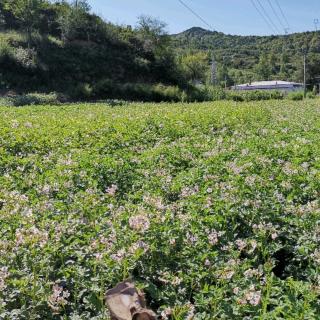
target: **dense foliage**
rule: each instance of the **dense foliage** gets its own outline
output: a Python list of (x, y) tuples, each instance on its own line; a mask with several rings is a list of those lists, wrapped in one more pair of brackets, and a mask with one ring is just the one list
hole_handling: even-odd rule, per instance
[(0, 4), (0, 24), (2, 31), (0, 35), (0, 90), (5, 91), (14, 90), (21, 92), (44, 92), (57, 91), (66, 93), (72, 97), (87, 99), (97, 99), (103, 97), (117, 97), (120, 93), (112, 91), (114, 87), (121, 91), (122, 98), (131, 99), (131, 87), (140, 83), (142, 90), (144, 84), (151, 85), (162, 84), (172, 86), (185, 86), (186, 82), (177, 64), (172, 50), (169, 45), (170, 40), (165, 31), (165, 24), (148, 17), (140, 17), (135, 28), (128, 26), (118, 26), (105, 22), (99, 17), (91, 13), (89, 5), (86, 1), (75, 1), (70, 3), (65, 1), (27, 0), (2, 0)]
[[(170, 91), (183, 92), (184, 100), (197, 100), (195, 85), (213, 83), (223, 87), (255, 80), (280, 79), (285, 80), (302, 81), (303, 77), (302, 52), (306, 52), (308, 61), (307, 78), (310, 92), (318, 81), (320, 73), (320, 32), (312, 32), (296, 34), (285, 36), (253, 37), (234, 36), (193, 28), (177, 35), (169, 36), (166, 32), (166, 24), (146, 16), (141, 16), (138, 20), (136, 26), (120, 26), (106, 22), (91, 11), (88, 0), (71, 1), (27, 0), (1, 0), (0, 5), (0, 95), (10, 92), (25, 93), (36, 92), (49, 93), (55, 91), (75, 100), (97, 100), (107, 98), (152, 101), (177, 101), (176, 94), (173, 100)], [(215, 77), (217, 81), (213, 81), (211, 66), (213, 56), (217, 65)]]
[(276, 79), (289, 80), (303, 82), (303, 53), (307, 53), (307, 81), (309, 85), (309, 89), (312, 90), (314, 84), (318, 83), (320, 72), (320, 32), (308, 32), (277, 36), (245, 36), (227, 35), (220, 32), (213, 32), (199, 28), (192, 28), (184, 32), (173, 36), (174, 46), (179, 54), (186, 55), (191, 55), (200, 52), (208, 52), (207, 61), (208, 63), (213, 56), (218, 65), (217, 76), (219, 82), (224, 85), (226, 80), (228, 86), (237, 83), (245, 83), (256, 80), (269, 80)]
[(106, 290), (121, 280), (130, 277), (142, 288), (151, 307), (166, 319), (302, 319), (317, 319), (320, 313), (320, 251), (319, 201), (320, 179), (320, 110), (317, 99), (306, 102), (284, 102), (239, 103), (233, 102), (194, 104), (137, 104), (113, 106), (101, 104), (48, 107), (0, 108), (0, 319), (108, 319), (103, 299)]

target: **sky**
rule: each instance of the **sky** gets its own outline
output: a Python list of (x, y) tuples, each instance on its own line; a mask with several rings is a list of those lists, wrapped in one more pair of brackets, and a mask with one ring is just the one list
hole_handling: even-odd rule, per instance
[[(314, 20), (319, 19), (318, 29), (320, 30), (320, 0), (184, 0), (182, 1), (206, 21), (214, 30), (228, 34), (247, 35), (259, 35), (284, 34), (284, 27), (290, 27), (289, 33), (315, 30)], [(149, 15), (160, 19), (168, 24), (167, 31), (170, 33), (178, 33), (195, 26), (202, 27), (209, 30), (207, 25), (194, 15), (177, 0), (88, 0), (92, 8), (92, 11), (109, 21), (119, 24), (136, 26), (137, 17), (141, 15)], [(263, 10), (259, 5), (259, 1), (270, 19), (264, 16), (268, 23), (261, 17)], [(279, 4), (289, 25), (288, 26), (277, 5), (277, 1)], [(260, 11), (261, 15), (254, 6), (253, 2)], [(270, 2), (274, 9), (273, 12)]]

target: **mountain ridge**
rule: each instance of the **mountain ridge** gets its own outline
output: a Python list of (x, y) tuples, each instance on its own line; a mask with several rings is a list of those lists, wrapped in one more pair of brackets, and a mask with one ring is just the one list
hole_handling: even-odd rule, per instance
[(183, 34), (201, 34), (199, 33), (206, 34), (218, 34), (227, 36), (238, 37), (245, 37), (243, 38), (250, 37), (260, 38), (277, 37), (289, 37), (293, 35), (306, 34), (318, 32), (320, 32), (320, 31), (315, 31), (311, 30), (298, 32), (295, 32), (287, 34), (281, 34), (261, 35), (257, 35), (253, 34), (249, 35), (234, 34), (226, 33), (222, 31), (218, 31), (214, 30), (215, 31), (209, 30), (198, 26), (194, 26), (180, 32), (170, 34), (170, 36), (177, 36)]
[(320, 73), (320, 31), (310, 31), (285, 35), (254, 36), (230, 35), (220, 32), (207, 30), (200, 27), (192, 27), (180, 33), (171, 36), (173, 47), (179, 55), (183, 55), (194, 54), (198, 52), (205, 52), (208, 56), (208, 61), (212, 61), (213, 56), (217, 65), (217, 70), (219, 81), (222, 86), (227, 80), (227, 84), (231, 85), (235, 83), (245, 83), (255, 80), (277, 80), (281, 79), (291, 81), (301, 82), (303, 79), (303, 54), (306, 53), (307, 57), (307, 80), (312, 86), (317, 84), (317, 78)]

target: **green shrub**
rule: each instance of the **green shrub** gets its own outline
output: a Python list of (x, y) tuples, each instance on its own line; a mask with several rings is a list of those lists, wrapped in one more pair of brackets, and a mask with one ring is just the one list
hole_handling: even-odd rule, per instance
[(274, 99), (277, 100), (282, 100), (284, 97), (284, 93), (279, 91), (267, 91), (263, 90), (247, 91), (227, 91), (219, 87), (207, 86), (199, 86), (192, 89), (189, 89), (188, 94), (189, 101), (213, 101), (230, 100), (242, 102), (245, 101), (257, 101)]
[(13, 104), (12, 100), (7, 97), (0, 97), (0, 107), (14, 106), (13, 105), (15, 104)]
[(285, 93), (280, 91), (271, 91), (270, 93), (271, 99), (278, 100), (283, 100), (285, 95)]
[(183, 99), (187, 100), (186, 95), (188, 96), (187, 92), (183, 94), (182, 90), (176, 86), (171, 86), (160, 84), (153, 85), (149, 84), (141, 83), (128, 83), (122, 84), (114, 82), (109, 79), (105, 79), (98, 82), (93, 89), (93, 96), (97, 99), (116, 99), (138, 101), (150, 101), (159, 102), (163, 101), (178, 102)]
[(0, 38), (0, 63), (4, 61), (4, 59), (13, 55), (13, 49), (10, 45), (6, 39)]
[(252, 91), (231, 91), (227, 93), (227, 98), (228, 100), (239, 101), (248, 101), (246, 102), (253, 101), (258, 101), (275, 99), (276, 100), (282, 100), (284, 97), (284, 93), (283, 93), (279, 91), (259, 90), (256, 90)]
[(308, 92), (306, 96), (308, 99), (315, 99), (316, 98), (316, 94), (313, 92)]
[(212, 87), (214, 88), (209, 89), (209, 93), (212, 100), (214, 101), (218, 101), (226, 99), (227, 95), (227, 92), (221, 88), (216, 88)]
[(167, 86), (160, 84), (153, 86), (152, 89), (153, 97), (155, 101), (166, 101), (177, 102), (182, 101), (182, 97), (183, 97), (181, 89), (176, 86)]
[(16, 106), (37, 105), (55, 105), (60, 104), (60, 103), (65, 101), (66, 99), (65, 97), (56, 93), (45, 94), (39, 93), (29, 93), (31, 94), (19, 95), (14, 95), (0, 98), (0, 106)]
[(18, 65), (19, 65), (26, 69), (33, 69), (37, 67), (36, 59), (37, 55), (36, 51), (33, 49), (28, 49), (21, 47), (19, 47), (14, 49), (13, 54), (14, 59)]
[(226, 99), (226, 91), (221, 88), (222, 87), (208, 86), (195, 86), (197, 87), (193, 87), (189, 88), (189, 100), (192, 101), (218, 101)]
[(93, 93), (95, 97), (102, 98), (113, 98), (118, 97), (119, 93), (117, 89), (118, 89), (118, 86), (110, 79), (102, 79), (97, 82), (93, 88)]
[(287, 98), (290, 100), (296, 101), (300, 101), (303, 100), (304, 96), (303, 92), (299, 92), (301, 91), (297, 92), (292, 92), (288, 94)]
[(232, 92), (228, 94), (228, 100), (231, 100), (239, 102), (243, 102), (244, 100), (244, 95), (240, 93)]
[(93, 89), (90, 84), (86, 83), (81, 83), (72, 89), (71, 94), (72, 98), (76, 100), (84, 100), (92, 98), (94, 90)]

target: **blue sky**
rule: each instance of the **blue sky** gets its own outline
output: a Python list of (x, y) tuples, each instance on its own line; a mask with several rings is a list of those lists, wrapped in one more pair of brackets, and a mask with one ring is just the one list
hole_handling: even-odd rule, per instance
[[(271, 29), (261, 17), (252, 4), (253, 1), (259, 6), (258, 1), (262, 4), (272, 20), (283, 33), (283, 29), (280, 24), (270, 6), (268, 0), (182, 0), (188, 5), (208, 22), (215, 30), (230, 34), (251, 35), (267, 35), (275, 33)], [(177, 33), (193, 26), (207, 27), (176, 0), (88, 0), (91, 6), (93, 11), (109, 21), (121, 24), (135, 25), (138, 16), (144, 14), (159, 18), (168, 24), (168, 31), (171, 33)], [(314, 19), (320, 19), (320, 0), (278, 0), (283, 11), (291, 27), (290, 32), (297, 32), (311, 30), (315, 30)], [(283, 24), (286, 24), (276, 4), (276, 0), (269, 0), (276, 10)], [(320, 30), (320, 22), (318, 27)]]

